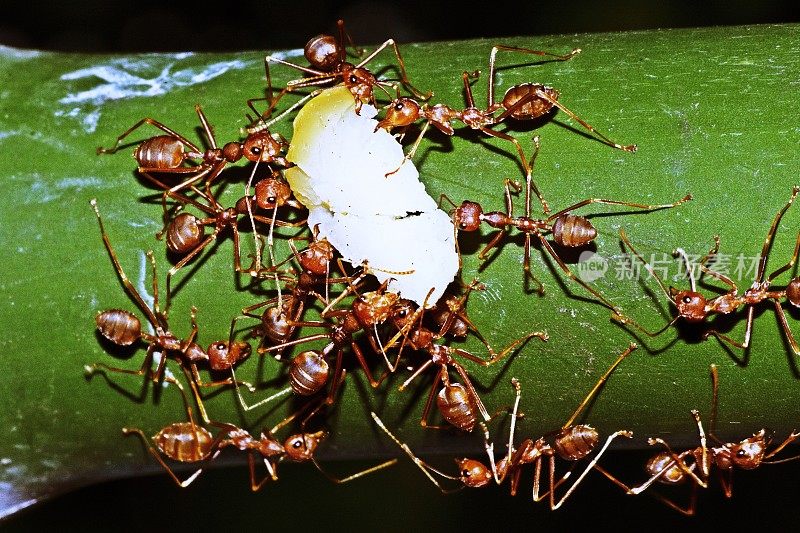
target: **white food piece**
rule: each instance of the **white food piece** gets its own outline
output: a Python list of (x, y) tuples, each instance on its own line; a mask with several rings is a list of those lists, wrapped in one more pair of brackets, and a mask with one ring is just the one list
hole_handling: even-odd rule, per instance
[(309, 226), (318, 228), (320, 238), (325, 238), (353, 265), (366, 264), (380, 282), (390, 279), (389, 289), (422, 305), (431, 290), (427, 305), (434, 305), (459, 269), (453, 221), (426, 192), (412, 161), (405, 161), (402, 148), (395, 138), (383, 129), (375, 131), (377, 110), (368, 104), (362, 105), (360, 115), (356, 114), (353, 96), (345, 87), (335, 87), (324, 91), (305, 105), (294, 120), (294, 132), (287, 158), (298, 166), (287, 169), (285, 174), (298, 200), (309, 209)]

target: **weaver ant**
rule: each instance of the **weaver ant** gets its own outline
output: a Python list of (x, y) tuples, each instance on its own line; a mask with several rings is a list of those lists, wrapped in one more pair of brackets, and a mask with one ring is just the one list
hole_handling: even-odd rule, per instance
[[(112, 154), (117, 151), (125, 138), (143, 125), (148, 124), (166, 133), (147, 139), (139, 144), (133, 154), (138, 164), (138, 173), (156, 182), (152, 177), (153, 173), (166, 174), (191, 175), (188, 179), (166, 190), (176, 192), (205, 180), (205, 195), (210, 197), (210, 186), (228, 164), (236, 162), (244, 158), (252, 162), (270, 164), (274, 163), (284, 167), (289, 166), (288, 162), (281, 154), (288, 146), (288, 142), (279, 135), (270, 133), (265, 126), (261, 131), (249, 133), (245, 140), (240, 142), (236, 141), (226, 143), (222, 148), (218, 148), (213, 130), (199, 104), (194, 107), (211, 148), (203, 150), (182, 135), (154, 119), (147, 117), (140, 120), (118, 137), (114, 146), (110, 148), (97, 147), (97, 154)], [(284, 113), (267, 123), (271, 125), (285, 117)], [(188, 161), (199, 161), (195, 166), (182, 166)]]
[(749, 348), (754, 320), (755, 306), (762, 302), (771, 300), (773, 304), (782, 330), (794, 354), (800, 356), (800, 348), (789, 327), (785, 312), (781, 305), (781, 300), (785, 299), (791, 306), (800, 307), (800, 276), (793, 277), (784, 289), (770, 290), (771, 284), (776, 277), (794, 266), (800, 252), (800, 233), (798, 234), (792, 256), (789, 262), (765, 277), (767, 261), (778, 225), (800, 191), (800, 186), (794, 186), (788, 203), (778, 211), (766, 236), (759, 260), (757, 273), (751, 286), (739, 296), (737, 284), (728, 277), (707, 267), (706, 263), (718, 253), (720, 242), (719, 237), (715, 236), (715, 246), (696, 264), (702, 273), (717, 279), (730, 287), (729, 291), (709, 299), (697, 291), (696, 281), (685, 252), (681, 249), (675, 250), (674, 254), (680, 256), (685, 263), (690, 283), (690, 290), (679, 290), (673, 287), (667, 288), (664, 282), (633, 246), (624, 231), (620, 229), (620, 235), (623, 243), (644, 265), (672, 304), (676, 307), (678, 314), (662, 328), (653, 333), (615, 309), (612, 319), (624, 325), (630, 325), (652, 337), (659, 335), (682, 318), (691, 323), (704, 322), (709, 315), (717, 313), (726, 315), (735, 312), (741, 307), (747, 307), (746, 329), (743, 342), (737, 341), (713, 329), (703, 333), (703, 341), (712, 335), (727, 344), (743, 350)]
[(485, 212), (479, 203), (465, 200), (458, 208), (445, 194), (440, 197), (454, 206), (453, 219), (456, 230), (470, 232), (477, 231), (483, 223), (499, 230), (491, 238), (489, 242), (478, 255), (481, 260), (485, 260), (489, 252), (500, 244), (510, 228), (515, 228), (525, 235), (523, 269), (526, 282), (530, 278), (538, 284), (538, 293), (543, 294), (544, 286), (530, 271), (530, 252), (532, 235), (538, 239), (543, 249), (556, 263), (567, 276), (581, 285), (601, 302), (615, 312), (618, 308), (583, 280), (574, 274), (545, 237), (545, 233), (550, 233), (555, 243), (562, 247), (571, 248), (586, 246), (596, 238), (597, 232), (589, 219), (572, 213), (576, 209), (592, 204), (619, 205), (649, 211), (676, 207), (692, 199), (691, 194), (671, 204), (651, 205), (595, 198), (585, 199), (558, 211), (543, 219), (531, 218), (530, 196), (532, 185), (531, 173), (540, 147), (538, 137), (534, 137), (534, 151), (526, 176), (525, 205), (525, 215), (517, 218), (513, 214), (512, 187), (518, 191), (522, 188), (518, 183), (505, 179), (505, 212), (496, 211)]
[[(495, 461), (493, 445), (489, 440), (488, 428), (481, 422), (484, 433), (485, 446), (490, 462), (489, 466), (475, 459), (456, 459), (459, 474), (454, 476), (441, 472), (414, 455), (410, 448), (391, 433), (375, 413), (370, 413), (378, 426), (387, 433), (442, 492), (447, 493), (466, 488), (478, 488), (488, 485), (492, 480), (501, 485), (506, 478), (510, 478), (511, 494), (515, 495), (518, 487), (522, 466), (534, 463), (533, 500), (539, 502), (549, 494), (551, 509), (555, 510), (561, 506), (592, 468), (600, 468), (597, 463), (613, 441), (620, 436), (631, 438), (633, 433), (624, 429), (611, 434), (586, 467), (556, 503), (554, 490), (572, 475), (572, 468), (556, 482), (555, 477), (555, 457), (574, 462), (583, 459), (593, 452), (599, 442), (599, 433), (587, 424), (571, 424), (586, 407), (622, 360), (637, 347), (632, 343), (601, 377), (575, 412), (559, 431), (536, 440), (526, 439), (516, 449), (513, 442), (521, 395), (521, 388), (517, 379), (512, 379), (512, 385), (517, 393), (512, 413), (507, 455), (498, 462)], [(550, 458), (549, 491), (540, 495), (541, 463), (545, 458)], [(435, 473), (441, 477), (459, 482), (460, 486), (455, 489), (446, 489), (430, 473)], [(553, 437), (552, 444), (548, 443), (547, 437)]]
[[(251, 491), (258, 491), (268, 481), (278, 481), (277, 466), (281, 461), (304, 462), (311, 461), (319, 471), (335, 483), (345, 483), (394, 464), (397, 460), (391, 460), (341, 479), (334, 477), (321, 468), (314, 457), (317, 447), (327, 435), (326, 431), (304, 432), (289, 436), (282, 443), (273, 436), (278, 430), (293, 420), (298, 413), (292, 414), (267, 432), (255, 437), (245, 430), (233, 424), (212, 421), (207, 423), (220, 429), (216, 436), (212, 436), (209, 430), (195, 423), (190, 407), (186, 404), (188, 421), (170, 424), (162, 429), (153, 436), (150, 443), (142, 430), (137, 428), (122, 428), (124, 435), (138, 435), (151, 454), (181, 488), (186, 488), (201, 474), (203, 467), (197, 470), (184, 480), (180, 479), (165, 461), (162, 456), (180, 463), (190, 463), (209, 462), (215, 459), (224, 448), (233, 447), (243, 451), (247, 451)], [(267, 470), (267, 475), (258, 481), (255, 470), (255, 454), (261, 455)]]
[[(105, 231), (96, 200), (92, 198), (91, 203), (98, 220), (103, 241), (125, 290), (143, 312), (155, 333), (142, 332), (141, 320), (129, 311), (118, 309), (103, 310), (95, 317), (97, 328), (103, 337), (118, 346), (129, 346), (141, 340), (148, 344), (144, 361), (138, 370), (122, 369), (99, 363), (84, 366), (88, 376), (100, 370), (137, 375), (146, 375), (154, 384), (162, 381), (165, 377), (167, 355), (174, 355), (189, 382), (204, 421), (209, 421), (197, 387), (212, 387), (235, 384), (234, 380), (229, 378), (221, 381), (203, 382), (196, 367), (198, 363), (207, 362), (214, 370), (229, 368), (250, 353), (250, 345), (239, 343), (230, 346), (223, 343), (212, 343), (212, 349), (207, 351), (195, 342), (198, 331), (196, 319), (196, 308), (191, 308), (191, 332), (187, 339), (178, 338), (170, 329), (165, 312), (160, 311), (156, 266), (152, 251), (146, 252), (152, 268), (153, 307), (148, 306), (125, 273)], [(152, 361), (156, 352), (160, 353), (156, 371), (152, 372)], [(241, 382), (249, 388), (254, 388), (249, 383)]]
[[(423, 351), (429, 358), (415, 370), (409, 378), (398, 388), (403, 391), (411, 382), (431, 366), (435, 365), (439, 367), (422, 413), (420, 425), (441, 430), (443, 426), (430, 426), (428, 420), (434, 398), (443, 417), (447, 422), (463, 431), (469, 432), (473, 430), (477, 422), (478, 413), (486, 422), (491, 418), (464, 368), (453, 356), (459, 356), (485, 367), (489, 366), (501, 360), (531, 338), (536, 337), (543, 341), (548, 341), (547, 332), (532, 332), (513, 341), (497, 353), (480, 334), (477, 335), (487, 348), (490, 358), (486, 359), (477, 356), (466, 350), (434, 343), (444, 336), (444, 331), (435, 333), (422, 325), (425, 304), (415, 311), (413, 302), (403, 299), (397, 303), (391, 317), (395, 326), (404, 337), (395, 365), (389, 367), (389, 372), (393, 372), (399, 365), (403, 347), (407, 344), (416, 351)], [(464, 384), (450, 381), (448, 367), (454, 368)], [(393, 345), (394, 338), (386, 345), (387, 349)], [(437, 388), (441, 382), (442, 386), (437, 395)]]
[[(564, 106), (558, 101), (559, 91), (540, 84), (523, 83), (510, 87), (500, 102), (494, 102), (495, 57), (498, 50), (519, 52), (552, 57), (560, 61), (568, 60), (581, 51), (576, 49), (566, 55), (501, 45), (497, 45), (491, 50), (487, 108), (482, 110), (475, 106), (470, 80), (478, 77), (480, 72), (463, 72), (462, 77), (466, 99), (466, 107), (460, 111), (444, 104), (422, 105), (414, 99), (406, 97), (396, 99), (388, 105), (385, 118), (377, 124), (376, 129), (384, 128), (388, 131), (396, 127), (404, 128), (421, 119), (425, 119), (425, 124), (406, 157), (412, 159), (430, 124), (449, 137), (454, 135), (453, 121), (459, 121), (470, 128), (514, 144), (525, 174), (530, 173), (530, 167), (519, 141), (510, 135), (491, 129), (510, 117), (519, 120), (534, 120), (546, 114), (556, 107), (564, 112), (602, 140), (607, 145), (628, 152), (636, 152), (636, 145), (620, 145), (599, 132)], [(537, 188), (536, 193), (546, 214), (550, 212), (549, 206)]]
[[(375, 105), (374, 87), (379, 87), (385, 90), (384, 86), (393, 84), (379, 80), (365, 66), (387, 47), (391, 47), (396, 57), (402, 83), (416, 98), (427, 100), (432, 96), (432, 92), (422, 93), (412, 85), (407, 75), (404, 61), (394, 39), (388, 39), (355, 65), (346, 61), (345, 36), (352, 46), (352, 40), (344, 29), (344, 22), (340, 19), (337, 23), (339, 31), (338, 39), (329, 35), (319, 35), (311, 38), (304, 47), (304, 54), (311, 67), (304, 67), (269, 55), (265, 57), (265, 67), (269, 89), (268, 98), (271, 102), (268, 110), (260, 116), (269, 116), (277, 103), (285, 94), (306, 87), (324, 85), (340, 79), (355, 98), (357, 115), (364, 102)], [(291, 80), (276, 98), (271, 98), (272, 86), (268, 65), (272, 62), (295, 68), (308, 75), (307, 77)], [(255, 124), (249, 131), (257, 131), (263, 126)]]
[[(260, 270), (260, 254), (256, 254), (255, 264), (248, 269), (242, 268), (240, 255), (241, 251), (238, 225), (240, 217), (247, 216), (253, 224), (259, 222), (270, 226), (297, 227), (304, 225), (306, 221), (289, 221), (277, 220), (277, 208), (286, 205), (297, 208), (303, 208), (300, 204), (289, 198), (291, 193), (287, 183), (277, 174), (258, 181), (254, 197), (246, 196), (239, 199), (233, 207), (224, 208), (212, 194), (202, 194), (203, 202), (191, 198), (181, 193), (173, 191), (154, 178), (149, 178), (153, 183), (165, 189), (165, 195), (179, 202), (182, 206), (191, 205), (206, 214), (204, 219), (187, 212), (182, 212), (174, 216), (157, 236), (165, 235), (168, 252), (182, 257), (169, 271), (166, 278), (167, 294), (167, 310), (171, 301), (171, 280), (173, 275), (197, 256), (200, 252), (217, 239), (223, 231), (230, 230), (233, 238), (234, 257), (233, 262), (235, 272), (248, 272), (253, 275)], [(252, 203), (273, 210), (273, 217), (253, 214)], [(213, 227), (212, 234), (205, 236), (205, 226)]]
[[(800, 432), (792, 431), (785, 440), (769, 451), (773, 436), (765, 428), (738, 442), (723, 442), (715, 434), (718, 400), (718, 374), (716, 365), (712, 364), (710, 368), (713, 392), (710, 427), (707, 435), (704, 431), (698, 410), (690, 411), (698, 429), (700, 446), (676, 454), (662, 438), (648, 438), (649, 445), (663, 445), (666, 451), (657, 453), (646, 462), (645, 469), (651, 477), (639, 486), (629, 487), (599, 466), (595, 467), (629, 494), (640, 494), (655, 482), (674, 486), (688, 482), (692, 484), (691, 494), (687, 504), (684, 508), (662, 494), (650, 493), (655, 497), (670, 507), (685, 515), (693, 515), (695, 511), (698, 487), (708, 488), (711, 471), (715, 466), (726, 498), (730, 498), (732, 494), (733, 471), (737, 469), (752, 470), (764, 464), (777, 464), (800, 459), (800, 455), (776, 460), (770, 460), (791, 443), (800, 437)], [(707, 439), (717, 442), (718, 446), (708, 446)]]

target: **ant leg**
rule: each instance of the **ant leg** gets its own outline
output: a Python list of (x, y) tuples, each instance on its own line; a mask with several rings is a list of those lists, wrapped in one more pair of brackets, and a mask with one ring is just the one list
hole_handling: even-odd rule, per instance
[(595, 135), (606, 144), (617, 149), (628, 152), (637, 152), (637, 144), (627, 145), (622, 145), (617, 143), (605, 135), (596, 130), (593, 126), (579, 117), (572, 111), (567, 108), (557, 100), (545, 92), (540, 90), (536, 90), (527, 98), (521, 100), (529, 100), (535, 98), (540, 98), (548, 102), (562, 111), (589, 131)]
[(216, 239), (221, 229), (215, 228), (214, 232), (210, 235), (177, 263), (168, 271), (166, 278), (166, 299), (167, 301), (164, 313), (167, 314), (170, 308), (172, 295), (171, 290), (171, 279), (174, 274), (193, 259), (196, 256), (207, 246)]
[(785, 213), (791, 206), (800, 191), (800, 186), (795, 185), (792, 190), (792, 194), (788, 202), (776, 215), (765, 239), (760, 258), (759, 259), (759, 266), (756, 281), (762, 281), (768, 257), (772, 244), (774, 235), (781, 220)]
[(277, 473), (274, 466), (268, 459), (264, 458), (265, 465), (267, 465), (267, 474), (260, 481), (256, 481), (255, 466), (255, 462), (252, 450), (248, 454), (248, 461), (250, 476), (250, 487), (252, 492), (256, 492), (260, 490), (267, 481), (277, 481), (278, 479)]
[(549, 52), (505, 45), (494, 45), (490, 53), (489, 60), (489, 73), (488, 88), (487, 92), (488, 96), (488, 107), (494, 106), (494, 95), (495, 65), (496, 55), (498, 51), (507, 51), (524, 53), (542, 56), (551, 57), (556, 61), (565, 61), (570, 59), (583, 51), (579, 48), (573, 49), (570, 53), (562, 55)]
[(528, 281), (531, 280), (535, 282), (538, 286), (535, 292), (537, 292), (540, 296), (544, 294), (545, 289), (543, 283), (531, 273), (530, 260), (530, 247), (531, 237), (529, 233), (525, 233), (524, 250), (523, 269), (525, 290), (527, 294), (529, 287)]
[(94, 210), (99, 223), (102, 238), (119, 277), (129, 295), (145, 314), (148, 320), (154, 328), (159, 325), (159, 321), (154, 312), (144, 301), (123, 270), (106, 232), (97, 205), (96, 199), (91, 199), (90, 203)]
[(427, 101), (433, 96), (433, 92), (422, 93), (411, 84), (405, 69), (405, 63), (401, 55), (397, 45), (394, 39), (388, 39), (375, 50), (359, 62), (356, 68), (360, 68), (368, 63), (382, 51), (389, 46), (391, 46), (398, 61), (398, 66), (400, 70), (402, 84), (417, 98)]
[(487, 360), (481, 358), (465, 350), (458, 348), (454, 348), (453, 352), (461, 356), (482, 366), (489, 366), (503, 359), (510, 353), (514, 351), (530, 339), (536, 337), (545, 342), (549, 339), (547, 332), (532, 332), (513, 341), (500, 352), (496, 353), (490, 349), (491, 358)]
[(548, 224), (561, 215), (565, 214), (584, 206), (597, 203), (611, 205), (619, 205), (649, 211), (672, 208), (676, 207), (693, 199), (693, 195), (689, 194), (674, 203), (652, 205), (613, 200), (594, 198), (585, 199), (560, 211), (549, 216), (547, 220)]
[[(793, 352), (796, 356), (800, 356), (800, 348), (790, 328), (784, 311), (779, 301), (775, 300), (773, 302), (775, 308), (779, 323)], [(746, 341), (749, 341), (749, 337), (746, 337)], [(752, 306), (749, 310), (753, 310)], [(747, 316), (750, 318), (751, 314)]]
[(446, 489), (432, 476), (432, 472), (446, 479), (458, 481), (460, 478), (448, 475), (436, 469), (427, 463), (415, 456), (407, 444), (403, 443), (393, 434), (389, 430), (375, 412), (370, 412), (371, 416), (380, 429), (381, 429), (402, 449), (424, 474), (443, 494), (447, 494), (459, 491), (465, 487), (463, 484), (459, 487), (455, 489)]
[(490, 241), (483, 249), (478, 256), (481, 261), (485, 261), (489, 252), (494, 248), (497, 247), (502, 240), (506, 233), (506, 230), (498, 230), (492, 237)]
[(771, 283), (775, 277), (792, 268), (796, 263), (798, 258), (798, 254), (800, 254), (800, 232), (797, 237), (795, 247), (791, 259), (787, 264), (776, 270), (771, 274), (767, 278), (767, 282)]
[[(475, 404), (484, 420), (488, 422), (492, 419), (487, 410), (470, 379), (465, 369), (457, 362), (453, 361), (452, 364), (461, 378), (468, 393), (473, 399), (474, 404)], [(443, 376), (445, 385), (448, 385), (448, 378), (446, 370)]]
[(575, 275), (558, 255), (549, 243), (538, 230), (534, 233), (540, 241), (544, 250), (546, 251), (562, 270), (564, 274), (579, 284), (596, 298), (601, 303), (609, 308), (616, 315), (622, 316), (620, 310), (613, 303), (608, 300), (601, 294), (587, 283)]
[[(783, 442), (770, 452), (765, 455), (763, 459), (769, 459), (774, 456), (781, 451), (788, 445), (796, 440), (800, 437), (800, 432), (796, 431), (792, 431), (789, 435)], [(800, 459), (800, 455), (787, 458), (773, 461), (761, 461), (766, 462), (769, 464), (777, 464), (791, 461)]]
[(198, 153), (203, 153), (200, 149), (190, 141), (178, 133), (161, 123), (147, 116), (136, 123), (117, 138), (115, 145), (111, 148), (106, 148), (98, 147), (96, 151), (98, 155), (101, 154), (113, 154), (118, 150), (124, 139), (134, 131), (143, 125), (148, 124), (174, 137), (187, 147), (192, 151)]
[[(743, 341), (739, 342), (730, 337), (712, 329), (703, 334), (702, 340), (707, 340), (710, 336), (714, 336), (719, 340), (729, 345), (742, 350), (746, 350), (749, 346), (753, 327), (755, 306), (749, 306), (747, 312), (746, 328)], [(774, 301), (776, 308), (780, 310), (778, 317), (781, 323), (785, 322), (785, 316), (782, 315), (783, 311), (779, 302)], [(784, 329), (784, 333), (787, 333), (787, 339), (791, 344), (794, 339), (791, 333), (788, 329)], [(800, 350), (795, 342), (792, 346), (794, 352), (800, 355)]]
[(580, 414), (592, 400), (596, 395), (599, 390), (605, 383), (620, 363), (631, 353), (638, 348), (637, 343), (631, 342), (628, 348), (621, 353), (614, 362), (599, 379), (569, 419), (562, 425), (562, 429), (568, 428), (577, 419)]
[(315, 467), (326, 477), (332, 482), (336, 484), (344, 484), (372, 473), (396, 464), (399, 461), (396, 459), (392, 459), (342, 478), (338, 478), (334, 476), (321, 467), (321, 466), (312, 455), (311, 460)]
[[(562, 505), (588, 473), (594, 468), (601, 457), (616, 437), (623, 436), (627, 438), (632, 438), (633, 432), (626, 430), (621, 430), (610, 435), (607, 439), (604, 445), (596, 454), (584, 470), (556, 504), (554, 495), (555, 487), (553, 484), (554, 474), (554, 458), (551, 456), (550, 481), (550, 498), (551, 510), (556, 510)], [(566, 479), (566, 475), (562, 480)]]

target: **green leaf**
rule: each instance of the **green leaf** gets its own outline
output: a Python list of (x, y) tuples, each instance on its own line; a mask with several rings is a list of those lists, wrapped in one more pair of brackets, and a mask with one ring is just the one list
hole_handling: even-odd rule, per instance
[[(124, 57), (41, 53), (2, 48), (0, 52), (0, 173), (8, 183), (2, 196), (3, 240), (13, 259), (2, 264), (2, 344), (6, 363), (0, 382), (6, 400), (0, 408), (0, 514), (7, 514), (56, 492), (99, 480), (160, 468), (135, 440), (122, 437), (121, 426), (140, 427), (148, 434), (185, 417), (178, 394), (169, 386), (136, 402), (143, 380), (123, 375), (85, 379), (83, 365), (98, 362), (138, 369), (143, 349), (122, 360), (106, 352), (95, 334), (93, 316), (112, 306), (138, 312), (120, 285), (101, 240), (88, 199), (97, 198), (111, 240), (127, 273), (141, 292), (150, 292), (144, 250), (155, 249), (162, 283), (167, 266), (163, 245), (152, 237), (162, 227), (157, 197), (137, 179), (128, 148), (108, 157), (94, 152), (146, 115), (198, 141), (195, 103), (201, 103), (221, 143), (239, 138), (247, 99), (263, 94), (262, 54), (149, 54)], [(594, 286), (647, 328), (661, 327), (674, 313), (651, 280), (616, 279), (622, 256), (618, 232), (623, 227), (641, 253), (669, 260), (670, 276), (679, 272), (669, 253), (678, 246), (695, 255), (706, 253), (716, 233), (733, 262), (758, 255), (773, 215), (787, 202), (800, 165), (799, 132), (794, 114), (800, 68), (795, 26), (762, 26), (507, 39), (503, 43), (563, 53), (580, 46), (584, 52), (568, 62), (531, 63), (537, 57), (499, 54), (498, 92), (525, 81), (557, 87), (562, 103), (617, 142), (639, 144), (637, 154), (623, 153), (602, 144), (561, 113), (535, 126), (511, 121), (499, 128), (518, 138), (527, 152), (533, 134), (542, 137), (534, 178), (555, 210), (589, 197), (666, 204), (692, 192), (695, 200), (677, 209), (592, 218), (598, 230), (597, 251), (610, 267)], [(522, 381), (524, 418), (517, 437), (541, 435), (562, 425), (599, 377), (631, 340), (630, 333), (609, 321), (609, 311), (559, 272), (535, 245), (531, 270), (547, 287), (543, 298), (522, 291), (522, 239), (512, 235), (482, 271), (476, 257), (489, 232), (476, 239), (462, 238), (465, 281), (478, 274), (488, 289), (471, 297), (468, 313), (496, 348), (531, 330), (548, 330), (550, 341), (529, 343), (506, 363), (485, 369), (467, 365), (490, 411), (512, 403), (511, 376)], [(797, 425), (798, 372), (770, 306), (758, 309), (748, 363), (741, 368), (717, 341), (699, 342), (703, 327), (673, 328), (624, 361), (584, 418), (605, 433), (624, 428), (636, 432), (631, 446), (644, 447), (648, 436), (662, 436), (677, 446), (696, 446), (696, 431), (688, 411), (699, 408), (707, 421), (711, 395), (708, 364), (721, 367), (719, 436), (739, 439), (767, 426), (782, 436)], [(380, 456), (398, 451), (372, 426), (368, 412), (375, 409), (419, 453), (481, 453), (482, 438), (421, 429), (417, 423), (430, 383), (422, 380), (409, 393), (395, 391), (405, 371), (376, 392), (353, 370), (338, 407), (324, 420), (333, 433), (320, 449), (320, 457)], [(431, 195), (478, 201), (488, 210), (503, 207), (503, 180), (523, 178), (512, 145), (461, 127), (453, 138), (431, 133), (414, 159)], [(170, 314), (172, 329), (181, 336), (189, 332), (189, 306), (198, 306), (201, 345), (227, 336), (230, 318), (260, 297), (241, 288), (232, 272), (232, 245), (228, 238), (176, 276), (179, 288)], [(463, 106), (461, 72), (483, 69), (484, 75), (473, 87), (479, 106), (485, 101), (487, 62), (493, 40), (403, 45), (408, 71), (416, 87), (436, 91), (432, 101)], [(299, 405), (289, 402), (242, 416), (232, 392), (223, 390), (207, 398), (211, 417), (253, 428), (271, 425)], [(800, 218), (794, 207), (786, 215), (776, 235), (769, 268), (781, 266), (791, 255)], [(281, 363), (254, 357), (238, 371), (241, 379), (282, 376)], [(247, 168), (234, 171), (221, 201), (233, 203), (241, 194)], [(737, 339), (744, 333), (742, 314), (720, 326)], [(274, 81), (284, 83), (299, 73), (276, 67)], [(581, 213), (607, 213), (621, 210), (593, 205)], [(752, 282), (752, 272), (735, 279), (743, 290)], [(274, 128), (290, 138), (290, 122)], [(798, 313), (786, 312), (796, 332)], [(465, 348), (479, 352), (481, 344), (469, 341)], [(285, 242), (279, 241), (278, 258), (286, 255)], [(143, 129), (137, 139), (156, 134)], [(679, 276), (672, 284), (689, 287)]]

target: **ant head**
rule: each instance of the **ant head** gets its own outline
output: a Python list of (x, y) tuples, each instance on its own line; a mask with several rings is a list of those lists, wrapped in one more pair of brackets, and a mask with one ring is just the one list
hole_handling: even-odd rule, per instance
[(730, 452), (730, 459), (735, 466), (745, 470), (749, 470), (757, 468), (761, 463), (766, 452), (766, 449), (771, 441), (772, 435), (768, 435), (764, 428), (754, 435), (735, 444), (725, 445), (726, 449)]
[(242, 147), (242, 151), (245, 158), (252, 162), (262, 162), (267, 163), (271, 162), (279, 155), (283, 145), (279, 141), (274, 138), (268, 130), (250, 134), (245, 140)]
[(462, 231), (477, 231), (481, 225), (482, 208), (479, 204), (469, 201), (465, 201), (454, 211), (454, 222), (457, 228)]
[(387, 320), (399, 299), (399, 294), (391, 292), (371, 291), (365, 293), (353, 301), (353, 311), (358, 322), (365, 328), (370, 328)]
[(459, 480), (466, 486), (472, 488), (477, 488), (485, 486), (492, 480), (492, 474), (489, 468), (479, 461), (471, 459), (464, 458), (455, 460), (459, 470)]
[(415, 304), (411, 300), (405, 299), (400, 299), (393, 308), (392, 316), (392, 320), (394, 324), (398, 329), (402, 329), (408, 322), (409, 318), (411, 318), (416, 308)]
[(306, 44), (304, 48), (304, 56), (313, 68), (326, 72), (332, 71), (339, 64), (340, 58), (340, 46), (336, 38), (330, 35), (321, 34), (311, 38)]
[(293, 435), (287, 438), (283, 445), (287, 456), (291, 460), (297, 462), (309, 461), (313, 456), (318, 445), (326, 437), (326, 432), (321, 430), (315, 433), (304, 433)]
[(358, 101), (362, 102), (365, 101), (371, 102), (374, 98), (373, 93), (373, 87), (378, 85), (377, 79), (370, 71), (364, 68), (356, 67), (350, 64), (344, 64), (341, 72), (343, 83)]
[(331, 244), (325, 239), (321, 239), (313, 242), (304, 250), (298, 256), (298, 260), (302, 269), (313, 274), (321, 276), (329, 273), (329, 262), (333, 259), (335, 250)]
[(786, 297), (790, 304), (796, 307), (800, 307), (800, 277), (794, 277), (789, 283), (786, 289)]
[(699, 322), (704, 320), (707, 316), (706, 307), (707, 300), (703, 295), (697, 292), (684, 290), (680, 291), (670, 286), (670, 295), (674, 302), (681, 317), (690, 322)]
[(402, 127), (411, 124), (420, 118), (421, 112), (421, 107), (416, 101), (410, 98), (403, 97), (395, 100), (387, 107), (385, 118), (378, 123), (378, 128), (383, 128)]
[[(665, 484), (676, 484), (682, 482), (685, 475), (679, 466), (675, 464), (669, 453), (665, 452), (660, 452), (649, 459), (646, 464), (645, 468), (649, 475), (653, 476), (659, 473), (658, 481)], [(668, 466), (671, 462), (673, 466)]]
[(251, 347), (248, 342), (236, 341), (231, 345), (228, 341), (217, 341), (209, 345), (207, 353), (210, 368), (214, 371), (220, 371), (229, 369), (238, 362), (248, 357), (251, 352)]
[(278, 174), (258, 181), (255, 185), (255, 201), (259, 208), (264, 209), (272, 209), (284, 205), (290, 198), (292, 193), (289, 183)]

